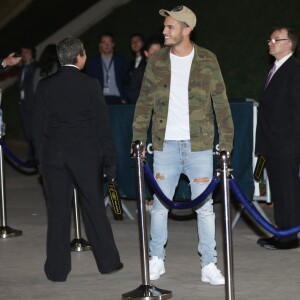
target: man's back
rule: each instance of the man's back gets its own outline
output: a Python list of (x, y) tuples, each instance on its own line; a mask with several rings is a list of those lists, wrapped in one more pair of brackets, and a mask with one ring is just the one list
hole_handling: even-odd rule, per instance
[[(93, 79), (82, 73), (75, 67), (66, 66), (60, 68), (58, 72), (40, 81), (36, 92), (37, 110), (34, 127), (35, 135), (38, 144), (41, 145), (43, 138), (53, 144), (65, 154), (73, 156), (78, 156), (82, 157), (86, 156), (103, 154), (110, 145), (111, 136), (108, 128), (108, 121), (107, 112), (100, 86), (97, 80)], [(102, 143), (107, 140), (109, 143)]]

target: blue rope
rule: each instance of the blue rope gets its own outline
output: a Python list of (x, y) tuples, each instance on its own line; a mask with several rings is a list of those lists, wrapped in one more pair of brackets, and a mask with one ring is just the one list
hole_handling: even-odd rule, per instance
[(34, 162), (30, 163), (27, 163), (21, 160), (11, 152), (5, 144), (2, 138), (0, 138), (0, 144), (2, 147), (5, 153), (10, 159), (11, 160), (15, 162), (21, 167), (36, 169), (36, 164)]
[(174, 209), (185, 209), (192, 208), (198, 205), (206, 199), (212, 192), (218, 184), (220, 180), (218, 179), (213, 179), (208, 186), (203, 192), (203, 193), (196, 198), (192, 201), (179, 202), (175, 202), (167, 198), (160, 188), (152, 174), (150, 167), (146, 164), (144, 166), (144, 173), (148, 183), (149, 183), (152, 188), (159, 199), (168, 207)]
[(300, 225), (297, 226), (289, 229), (281, 230), (276, 229), (274, 226), (265, 220), (253, 205), (245, 196), (239, 188), (236, 183), (233, 179), (230, 179), (229, 182), (233, 192), (237, 198), (254, 219), (265, 229), (270, 232), (274, 235), (280, 237), (284, 237), (296, 234), (300, 231)]

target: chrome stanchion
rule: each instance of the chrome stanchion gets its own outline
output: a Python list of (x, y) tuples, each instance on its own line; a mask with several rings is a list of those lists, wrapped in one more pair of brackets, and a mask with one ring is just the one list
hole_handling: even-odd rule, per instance
[[(4, 172), (3, 155), (3, 151), (1, 143), (0, 145), (0, 182), (1, 188), (0, 186), (1, 192), (1, 217), (0, 234), (0, 238), (7, 238), (14, 237), (22, 235), (22, 231), (18, 230), (12, 228), (7, 225), (6, 206), (6, 202), (4, 184)], [(5, 125), (3, 121), (2, 114), (2, 109), (0, 109), (0, 140), (5, 134)], [(1, 88), (0, 91), (0, 105), (1, 107), (2, 92)]]
[(160, 289), (150, 284), (149, 267), (148, 239), (147, 234), (146, 217), (144, 185), (144, 172), (143, 165), (145, 157), (144, 156), (144, 152), (145, 148), (142, 142), (136, 141), (132, 144), (133, 157), (136, 162), (136, 183), (137, 193), (139, 204), (138, 209), (140, 248), (141, 262), (142, 284), (136, 289), (126, 293), (122, 294), (122, 299), (142, 299), (146, 300), (155, 299), (168, 299), (172, 297), (172, 292), (167, 290)]
[(222, 192), (224, 201), (223, 202), (225, 233), (225, 238), (226, 270), (226, 300), (235, 300), (234, 290), (233, 267), (232, 241), (231, 221), (230, 214), (230, 205), (229, 186), (228, 179), (230, 171), (228, 167), (229, 165), (229, 156), (225, 151), (221, 151), (219, 157), (219, 164), (221, 168), (220, 173), (221, 171), (221, 180)]
[(71, 251), (75, 251), (78, 252), (91, 250), (91, 246), (90, 245), (86, 240), (81, 237), (81, 231), (80, 218), (78, 200), (78, 193), (76, 189), (74, 187), (74, 216), (75, 234), (75, 238), (71, 241), (70, 245)]

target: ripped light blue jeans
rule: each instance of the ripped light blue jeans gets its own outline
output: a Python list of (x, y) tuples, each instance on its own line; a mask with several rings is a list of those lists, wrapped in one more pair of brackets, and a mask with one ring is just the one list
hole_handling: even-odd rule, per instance
[[(208, 186), (213, 176), (213, 154), (211, 150), (191, 152), (190, 140), (180, 141), (169, 140), (164, 142), (163, 151), (154, 151), (154, 176), (158, 184), (164, 193), (169, 199), (173, 198), (181, 173), (185, 174), (189, 178), (192, 198), (193, 200), (202, 193)], [(215, 235), (215, 215), (213, 209), (213, 201), (210, 195), (204, 202), (202, 206), (196, 210), (197, 216), (198, 238), (199, 236), (198, 251), (201, 256), (201, 267), (211, 263), (216, 263), (217, 259)], [(150, 249), (150, 256), (157, 256), (162, 259), (166, 258), (165, 247), (168, 237), (168, 209), (162, 204), (158, 198), (154, 194), (154, 203), (151, 212), (150, 241), (149, 245)]]

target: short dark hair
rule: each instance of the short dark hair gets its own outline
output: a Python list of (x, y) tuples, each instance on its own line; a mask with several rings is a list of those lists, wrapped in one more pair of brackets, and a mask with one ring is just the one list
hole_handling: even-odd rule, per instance
[(29, 42), (25, 42), (23, 43), (22, 44), (20, 48), (20, 50), (23, 49), (30, 49), (31, 51), (31, 55), (34, 60), (36, 57), (36, 50), (33, 44)]
[(154, 44), (159, 44), (162, 48), (163, 46), (163, 36), (160, 34), (154, 34), (156, 35), (152, 35), (150, 38), (149, 37), (146, 41), (143, 48), (144, 51), (149, 51), (150, 47)]
[(83, 44), (81, 40), (75, 37), (69, 36), (60, 41), (57, 45), (57, 52), (59, 61), (61, 65), (71, 64), (75, 65), (77, 62), (77, 57), (78, 55), (83, 56), (85, 52), (85, 50)]
[(281, 27), (277, 27), (272, 31), (276, 31), (285, 30), (287, 31), (288, 37), (290, 40), (292, 44), (292, 51), (294, 52), (296, 50), (298, 41), (298, 37), (296, 31), (292, 28), (288, 27), (284, 27), (285, 26)]
[(101, 41), (101, 39), (105, 36), (110, 37), (113, 43), (114, 43), (115, 39), (113, 33), (109, 32), (105, 32), (101, 34), (99, 38), (99, 41)]
[(145, 40), (142, 34), (137, 32), (134, 33), (130, 35), (130, 40), (134, 37), (139, 37), (144, 43), (145, 41)]

